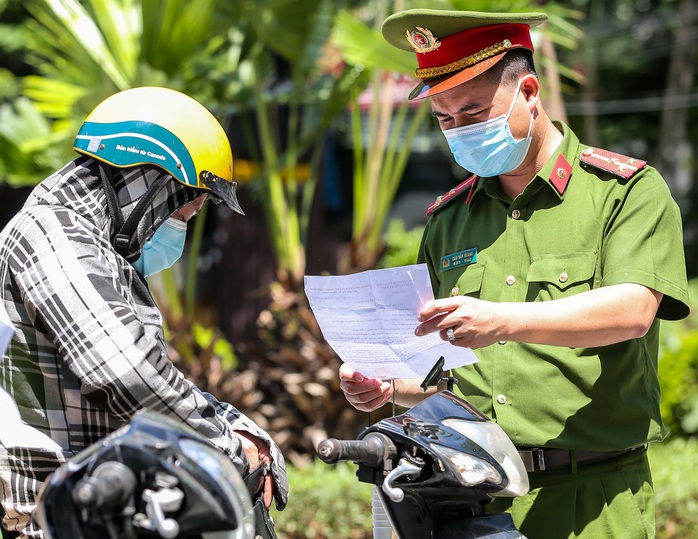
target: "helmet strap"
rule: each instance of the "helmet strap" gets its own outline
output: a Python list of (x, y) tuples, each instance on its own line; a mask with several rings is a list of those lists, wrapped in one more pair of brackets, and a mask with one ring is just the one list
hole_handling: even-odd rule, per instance
[(114, 248), (121, 255), (127, 258), (128, 248), (142, 218), (145, 214), (152, 201), (171, 178), (169, 174), (162, 174), (150, 184), (148, 188), (126, 220), (123, 215), (114, 186), (111, 167), (105, 163), (99, 162), (100, 175), (106, 196), (108, 209), (113, 223), (114, 232), (111, 239)]
[(124, 223), (124, 218), (113, 183), (113, 178), (111, 166), (103, 162), (98, 161), (100, 175), (106, 198), (109, 213), (112, 220), (114, 233), (111, 238), (112, 242), (119, 253), (121, 253), (120, 242), (118, 240), (118, 231), (120, 231)]
[(128, 259), (126, 249), (129, 246), (141, 220), (150, 207), (152, 202), (157, 195), (165, 186), (170, 181), (171, 176), (167, 174), (162, 174), (151, 183), (148, 188), (126, 220), (120, 228), (113, 239), (114, 246), (118, 252)]

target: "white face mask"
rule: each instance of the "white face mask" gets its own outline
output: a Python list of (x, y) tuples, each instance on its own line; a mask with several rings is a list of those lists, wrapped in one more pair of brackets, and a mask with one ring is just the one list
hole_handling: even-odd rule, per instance
[(182, 256), (186, 237), (187, 223), (174, 218), (170, 217), (157, 229), (151, 238), (144, 246), (140, 257), (132, 264), (137, 271), (144, 277), (150, 276), (170, 267)]
[(475, 124), (454, 128), (443, 132), (456, 161), (459, 165), (468, 171), (481, 177), (493, 177), (513, 171), (520, 166), (526, 156), (532, 140), (530, 136), (533, 120), (532, 113), (527, 136), (518, 141), (513, 138), (508, 122), (510, 116), (513, 110), (523, 79), (519, 79), (512, 103), (507, 114)]

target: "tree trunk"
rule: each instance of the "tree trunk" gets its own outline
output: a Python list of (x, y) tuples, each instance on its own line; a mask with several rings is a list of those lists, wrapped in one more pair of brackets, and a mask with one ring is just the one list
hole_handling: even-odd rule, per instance
[(681, 199), (687, 194), (691, 186), (692, 170), (692, 146), (687, 136), (689, 97), (692, 90), (694, 77), (694, 58), (696, 54), (696, 42), (692, 37), (690, 24), (695, 20), (697, 8), (693, 0), (680, 0), (670, 62), (664, 94), (664, 104), (661, 122), (657, 156), (658, 168), (662, 173), (676, 198)]
[[(584, 83), (581, 90), (582, 98), (583, 132), (583, 142), (592, 146), (600, 146), (601, 142), (598, 117), (598, 109), (597, 104), (599, 84), (599, 53), (598, 40), (595, 36), (587, 34), (587, 39), (582, 40), (580, 44), (585, 77)], [(604, 19), (603, 6), (599, 6), (602, 10), (596, 9), (594, 5), (590, 5), (586, 26), (586, 32), (592, 32), (599, 20)]]
[(546, 92), (546, 100), (545, 107), (549, 117), (555, 120), (559, 120), (567, 123), (567, 116), (562, 96), (560, 76), (557, 66), (558, 62), (556, 53), (553, 42), (544, 33), (541, 48), (542, 55), (547, 59), (544, 69)]

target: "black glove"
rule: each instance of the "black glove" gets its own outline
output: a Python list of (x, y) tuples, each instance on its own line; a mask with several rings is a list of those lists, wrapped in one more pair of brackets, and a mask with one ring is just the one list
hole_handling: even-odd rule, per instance
[(264, 503), (262, 495), (262, 488), (265, 476), (269, 470), (269, 465), (260, 465), (251, 472), (248, 475), (244, 480), (252, 499), (254, 512), (255, 524), (255, 539), (277, 539), (275, 532), (273, 519)]

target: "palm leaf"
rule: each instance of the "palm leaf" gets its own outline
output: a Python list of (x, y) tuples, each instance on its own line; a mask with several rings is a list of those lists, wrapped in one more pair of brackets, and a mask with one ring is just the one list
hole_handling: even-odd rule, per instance
[(323, 0), (305, 0), (301, 2), (294, 0), (259, 0), (248, 4), (246, 17), (260, 40), (272, 50), (293, 63), (299, 60), (306, 49), (306, 44), (318, 35), (329, 30), (316, 23), (319, 15), (328, 7)]
[[(51, 49), (58, 59), (67, 57), (66, 52), (75, 51), (70, 56), (84, 57), (86, 54), (114, 84), (118, 89), (125, 89), (129, 87), (129, 74), (133, 72), (133, 65), (124, 64), (119, 62), (127, 57), (127, 53), (112, 54), (109, 44), (96, 21), (78, 0), (44, 0), (40, 3), (35, 1), (30, 4), (30, 9), (36, 20), (42, 23), (46, 29), (56, 31), (56, 37), (61, 38), (53, 46), (51, 39), (44, 39), (44, 46)], [(62, 45), (70, 45), (69, 50), (57, 48)], [(118, 4), (112, 0), (115, 9)], [(100, 4), (98, 0), (94, 3)]]
[(3, 174), (8, 183), (14, 186), (33, 185), (40, 178), (57, 169), (70, 159), (70, 152), (56, 145), (55, 136), (48, 121), (27, 98), (18, 98), (10, 104), (5, 104), (0, 107), (0, 162)]
[(158, 0), (142, 0), (143, 10), (143, 23), (141, 45), (141, 59), (153, 68), (159, 69), (171, 76), (175, 76), (192, 57), (192, 53), (203, 48), (209, 40), (224, 32), (225, 28), (213, 26), (218, 22), (215, 9), (217, 2), (213, 0), (169, 0), (165, 2)]
[(379, 69), (400, 73), (413, 73), (416, 66), (414, 55), (408, 52), (400, 50), (387, 43), (379, 31), (374, 30), (344, 10), (338, 14), (332, 37), (333, 42), (341, 49), (346, 60), (353, 65), (362, 66), (370, 70)]

